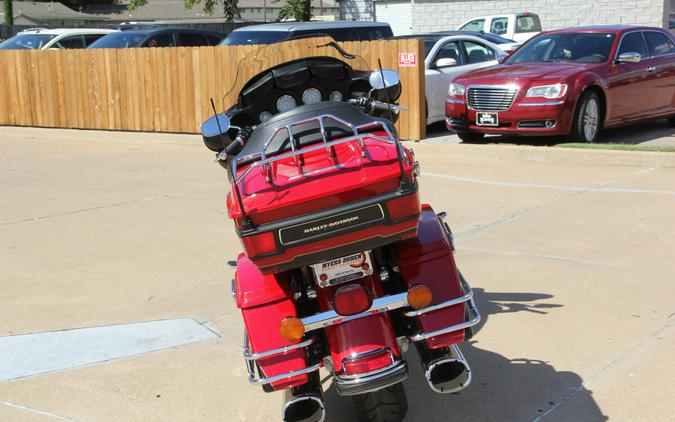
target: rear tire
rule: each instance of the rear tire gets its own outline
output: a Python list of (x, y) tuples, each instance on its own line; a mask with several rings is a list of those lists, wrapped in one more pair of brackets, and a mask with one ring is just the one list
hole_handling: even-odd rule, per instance
[(601, 124), (602, 111), (600, 102), (597, 94), (591, 91), (587, 91), (582, 94), (579, 100), (575, 114), (572, 128), (571, 137), (576, 140), (588, 143), (594, 143), (597, 139)]
[(474, 143), (483, 141), (484, 137), (484, 134), (472, 132), (458, 132), (457, 134), (460, 139), (464, 142), (470, 143)]
[(667, 119), (668, 122), (671, 127), (675, 127), (675, 116), (671, 117)]
[(404, 388), (401, 382), (374, 392), (353, 396), (353, 400), (356, 408), (357, 417), (359, 422), (399, 422), (403, 420), (407, 412), (408, 406)]

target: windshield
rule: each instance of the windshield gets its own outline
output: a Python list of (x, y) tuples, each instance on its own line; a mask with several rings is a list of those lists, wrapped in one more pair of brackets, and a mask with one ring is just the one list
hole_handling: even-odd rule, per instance
[(257, 45), (268, 44), (283, 40), (289, 37), (290, 33), (287, 31), (233, 31), (222, 41), (220, 45)]
[(0, 49), (40, 49), (52, 39), (56, 36), (55, 35), (41, 34), (20, 34), (1, 43), (0, 44)]
[[(326, 36), (309, 36), (307, 37), (290, 39), (262, 46), (243, 56), (239, 61), (234, 80), (223, 97), (223, 111), (228, 110), (237, 103), (242, 89), (253, 79), (262, 74), (267, 70), (281, 64), (305, 58), (320, 57), (326, 57), (338, 59), (349, 66), (354, 70), (371, 70), (362, 57), (351, 55), (349, 51), (349, 46), (356, 43), (346, 43), (340, 44), (330, 37)], [(243, 52), (248, 51), (251, 47), (239, 46), (233, 46), (229, 48), (236, 48), (239, 56), (239, 48)], [(327, 101), (328, 97), (320, 100)]]
[(122, 32), (106, 35), (90, 45), (89, 48), (125, 48), (138, 47), (147, 36), (147, 33), (132, 33), (128, 32)]
[(478, 35), (478, 36), (483, 38), (490, 42), (494, 43), (495, 44), (500, 44), (515, 43), (515, 41), (511, 39), (505, 38), (498, 35), (496, 35), (489, 33), (482, 33)]
[(540, 35), (530, 40), (505, 61), (509, 63), (538, 62), (563, 62), (586, 63), (602, 63), (607, 61), (615, 36), (614, 34), (604, 33), (555, 33)]

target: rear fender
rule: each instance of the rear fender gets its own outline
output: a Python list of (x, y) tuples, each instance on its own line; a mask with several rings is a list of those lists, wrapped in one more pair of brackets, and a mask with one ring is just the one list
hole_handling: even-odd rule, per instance
[[(388, 313), (382, 313), (345, 322), (325, 328), (326, 336), (336, 377), (357, 375), (358, 373), (345, 373), (343, 363), (348, 360), (352, 360), (358, 356), (365, 356), (373, 352), (386, 350), (391, 352), (391, 357), (394, 362), (401, 361), (401, 354), (396, 341), (391, 319)], [(322, 310), (333, 309), (332, 300), (334, 292), (344, 284), (318, 289), (317, 296)], [(380, 277), (375, 273), (358, 281), (376, 297), (383, 295)]]

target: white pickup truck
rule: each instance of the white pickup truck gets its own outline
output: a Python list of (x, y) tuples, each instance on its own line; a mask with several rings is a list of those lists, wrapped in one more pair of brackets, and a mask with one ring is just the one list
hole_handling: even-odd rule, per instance
[(516, 13), (475, 17), (462, 24), (458, 29), (464, 31), (475, 31), (492, 33), (522, 43), (542, 31), (539, 16), (533, 13), (522, 12)]

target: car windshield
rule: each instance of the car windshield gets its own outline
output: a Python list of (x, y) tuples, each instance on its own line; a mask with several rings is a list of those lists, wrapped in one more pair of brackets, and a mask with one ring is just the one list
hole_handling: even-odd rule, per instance
[(55, 37), (55, 35), (41, 34), (20, 34), (1, 43), (0, 44), (0, 49), (41, 49), (48, 42)]
[(476, 35), (483, 38), (490, 42), (494, 43), (495, 44), (500, 44), (515, 43), (515, 41), (514, 40), (502, 37), (501, 36), (488, 33), (482, 33), (478, 35)]
[(506, 60), (506, 63), (541, 62), (564, 62), (587, 63), (599, 63), (606, 62), (615, 37), (615, 34), (603, 33), (551, 33), (537, 36), (525, 44)]
[(138, 47), (148, 35), (147, 33), (134, 33), (127, 31), (120, 32), (106, 35), (90, 45), (89, 48), (125, 48)]
[(288, 31), (233, 31), (219, 45), (260, 45), (273, 43), (288, 38), (290, 34)]
[(437, 42), (439, 40), (437, 39), (424, 39), (424, 49), (425, 57), (427, 57), (429, 53)]

